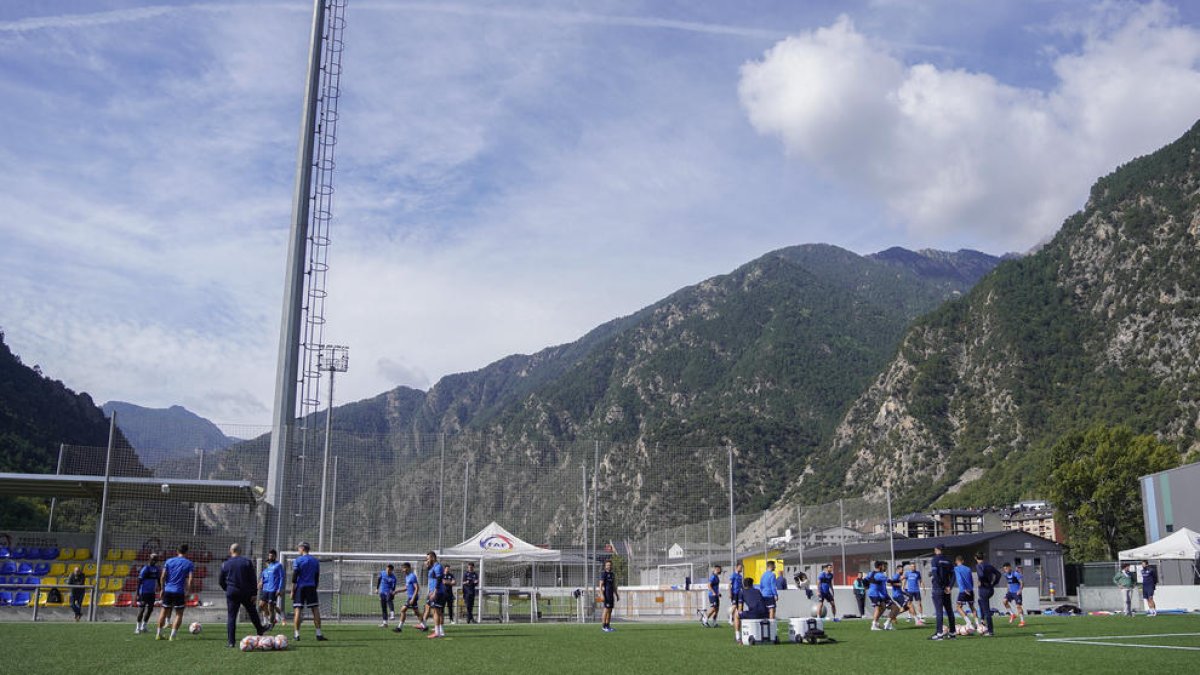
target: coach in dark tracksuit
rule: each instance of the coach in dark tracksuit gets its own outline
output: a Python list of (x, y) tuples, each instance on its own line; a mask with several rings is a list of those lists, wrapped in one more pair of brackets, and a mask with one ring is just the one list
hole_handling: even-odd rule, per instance
[(240, 556), (240, 546), (236, 543), (230, 546), (230, 558), (222, 564), (219, 579), (219, 585), (226, 592), (227, 606), (227, 647), (234, 647), (236, 643), (236, 625), (239, 609), (245, 608), (259, 636), (265, 632), (254, 601), (257, 593), (257, 577), (255, 567), (252, 561)]
[(994, 587), (1003, 580), (1003, 576), (994, 566), (987, 562), (983, 553), (975, 553), (976, 569), (978, 580), (978, 599), (979, 613), (986, 621), (987, 631), (986, 635), (990, 636), (994, 634), (992, 610), (989, 602), (994, 593)]
[[(955, 638), (955, 623), (952, 605), (951, 590), (954, 584), (953, 563), (949, 558), (943, 555), (943, 548), (940, 543), (934, 546), (934, 555), (930, 562), (930, 580), (936, 620), (936, 633), (930, 638), (935, 640), (950, 639)], [(948, 623), (948, 631), (943, 634), (943, 620), (944, 616)]]

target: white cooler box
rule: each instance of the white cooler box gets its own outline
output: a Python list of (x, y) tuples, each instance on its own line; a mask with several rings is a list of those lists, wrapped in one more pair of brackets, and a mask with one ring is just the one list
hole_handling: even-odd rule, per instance
[(740, 636), (742, 644), (750, 646), (765, 644), (778, 644), (777, 622), (773, 619), (741, 619)]
[(826, 635), (824, 631), (824, 618), (791, 618), (789, 621), (789, 640), (796, 643), (807, 642), (811, 644), (819, 640), (826, 639)]

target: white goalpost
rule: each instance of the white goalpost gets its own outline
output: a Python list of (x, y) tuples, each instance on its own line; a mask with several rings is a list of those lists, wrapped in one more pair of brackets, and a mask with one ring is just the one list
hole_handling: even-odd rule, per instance
[(684, 589), (689, 578), (693, 584), (697, 582), (694, 573), (694, 563), (674, 563), (672, 564), (661, 564), (657, 565), (657, 585), (661, 588), (673, 588)]

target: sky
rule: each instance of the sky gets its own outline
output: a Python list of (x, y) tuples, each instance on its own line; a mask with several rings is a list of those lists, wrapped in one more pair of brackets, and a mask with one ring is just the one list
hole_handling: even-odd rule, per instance
[[(823, 241), (864, 254), (892, 247), (1024, 252), (1051, 238), (1065, 218), (1083, 206), (1094, 179), (1181, 136), (1200, 116), (1200, 7), (1165, 2), (775, 1), (404, 2), (348, 0), (328, 281), (326, 342), (350, 345), (350, 371), (337, 379), (337, 402), (366, 398), (400, 385), (426, 389), (446, 374), (475, 370), (505, 356), (572, 341), (596, 326), (781, 247)], [(0, 330), (23, 361), (95, 398), (162, 407), (179, 404), (228, 427), (270, 422), (311, 1), (50, 0), (0, 5)]]

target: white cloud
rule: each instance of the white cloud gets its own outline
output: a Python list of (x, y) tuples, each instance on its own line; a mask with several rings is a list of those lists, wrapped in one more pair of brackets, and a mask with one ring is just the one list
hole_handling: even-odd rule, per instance
[(1189, 128), (1200, 114), (1200, 31), (1179, 24), (1172, 9), (1158, 3), (1123, 9), (1115, 21), (1110, 7), (1102, 11), (1105, 20), (1085, 23), (1079, 49), (1054, 58), (1055, 86), (1047, 91), (1006, 85), (986, 73), (939, 67), (927, 63), (907, 64), (883, 44), (859, 32), (845, 16), (831, 26), (785, 39), (742, 68), (739, 96), (753, 127), (762, 134), (779, 137), (790, 156), (818, 167), (837, 181), (886, 204), (911, 237), (948, 240), (956, 238), (1007, 249), (1023, 249), (1053, 230), (1082, 203), (1092, 182), (1121, 163), (1171, 141)]

